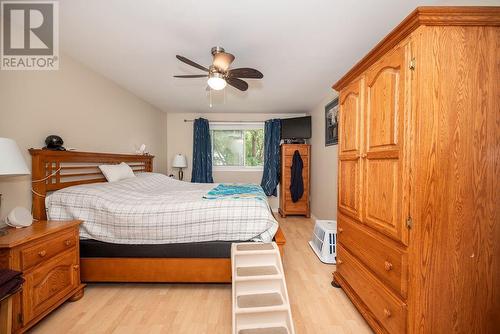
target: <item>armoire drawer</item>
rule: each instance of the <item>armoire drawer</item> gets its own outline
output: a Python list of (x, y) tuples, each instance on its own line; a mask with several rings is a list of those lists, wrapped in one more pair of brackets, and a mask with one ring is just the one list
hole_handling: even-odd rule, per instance
[(337, 247), (337, 270), (348, 283), (377, 320), (389, 333), (400, 334), (406, 332), (407, 310), (406, 304), (390, 291), (368, 270), (340, 245)]
[(346, 248), (377, 276), (381, 281), (403, 297), (406, 298), (407, 294), (407, 253), (396, 248), (388, 242), (383, 241), (383, 237), (377, 237), (364, 226), (342, 215), (339, 215), (338, 222), (338, 241)]

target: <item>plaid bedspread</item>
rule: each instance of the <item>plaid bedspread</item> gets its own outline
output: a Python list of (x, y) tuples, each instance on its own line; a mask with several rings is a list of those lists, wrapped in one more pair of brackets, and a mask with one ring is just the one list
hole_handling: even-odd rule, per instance
[(85, 239), (92, 239), (110, 243), (133, 244), (151, 244), (221, 241), (251, 240), (269, 242), (277, 231), (278, 225), (272, 214), (268, 202), (254, 197), (204, 199), (203, 197), (218, 184), (201, 184), (178, 181), (161, 174), (151, 173), (140, 173), (137, 177), (113, 183), (102, 183), (74, 186), (57, 191), (46, 197), (47, 216), (51, 220), (79, 219), (84, 221), (80, 229), (80, 238)]

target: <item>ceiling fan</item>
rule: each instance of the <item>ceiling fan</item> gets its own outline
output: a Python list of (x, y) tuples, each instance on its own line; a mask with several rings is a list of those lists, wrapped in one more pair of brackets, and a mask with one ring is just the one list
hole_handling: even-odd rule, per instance
[(207, 83), (210, 88), (214, 90), (222, 90), (228, 84), (242, 91), (246, 91), (248, 88), (248, 83), (240, 79), (263, 79), (263, 74), (259, 71), (252, 68), (242, 68), (230, 69), (230, 65), (234, 61), (235, 56), (227, 52), (221, 47), (214, 47), (210, 50), (213, 56), (213, 63), (207, 68), (192, 61), (180, 55), (176, 55), (176, 58), (185, 63), (208, 73), (207, 74), (193, 75), (173, 75), (177, 78), (201, 78), (206, 77), (208, 78)]

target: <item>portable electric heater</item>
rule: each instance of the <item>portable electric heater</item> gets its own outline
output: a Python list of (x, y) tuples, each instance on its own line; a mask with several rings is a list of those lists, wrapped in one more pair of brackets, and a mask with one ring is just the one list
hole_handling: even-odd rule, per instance
[(336, 254), (337, 232), (337, 222), (333, 220), (316, 220), (316, 221), (312, 237), (312, 239), (309, 243), (311, 247), (321, 261), (325, 263), (332, 264), (336, 264)]

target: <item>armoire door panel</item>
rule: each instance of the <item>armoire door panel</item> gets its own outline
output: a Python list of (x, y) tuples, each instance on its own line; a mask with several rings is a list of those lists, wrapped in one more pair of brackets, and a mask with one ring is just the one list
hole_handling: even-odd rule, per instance
[(398, 94), (399, 76), (399, 70), (391, 68), (383, 68), (375, 78), (373, 82), (368, 83), (367, 90), (367, 145), (368, 150), (374, 149), (380, 147), (398, 145), (397, 133), (398, 109), (399, 98)]
[(364, 223), (369, 225), (390, 236), (399, 240), (401, 237), (401, 232), (402, 225), (398, 223), (399, 210), (401, 198), (398, 197), (400, 184), (399, 168), (399, 164), (398, 160), (392, 159), (381, 159), (379, 160), (367, 160), (365, 164), (365, 177), (366, 187), (365, 192), (366, 196), (365, 201), (365, 216)]
[(361, 81), (359, 80), (352, 84), (343, 91), (339, 101), (340, 112), (339, 115), (339, 137), (340, 155), (347, 154), (359, 154), (360, 150), (361, 130), (361, 107), (362, 107), (360, 91)]
[(385, 56), (368, 71), (366, 77), (366, 148), (367, 152), (383, 149), (389, 149), (397, 146), (400, 141), (402, 128), (401, 123), (404, 110), (404, 71), (403, 67), (405, 55), (405, 49), (401, 47), (390, 54)]
[(339, 159), (339, 182), (338, 186), (339, 192), (339, 207), (342, 212), (357, 219), (361, 219), (360, 208), (360, 186), (361, 182), (360, 177), (360, 158), (356, 158), (352, 159)]
[(406, 80), (405, 53), (408, 49), (403, 46), (384, 56), (367, 71), (365, 85), (365, 108), (363, 164), (362, 176), (363, 182), (363, 214), (362, 219), (363, 223), (396, 240), (406, 244), (408, 235), (405, 225), (406, 218), (402, 209), (409, 207), (406, 203), (407, 199), (403, 192), (403, 180), (405, 173), (404, 147), (403, 143), (406, 112), (405, 106)]
[(341, 153), (359, 152), (359, 95), (352, 93), (350, 93), (345, 99), (342, 105), (343, 111), (341, 114), (340, 124), (344, 124), (341, 127), (342, 134), (341, 135), (342, 139), (341, 144)]

